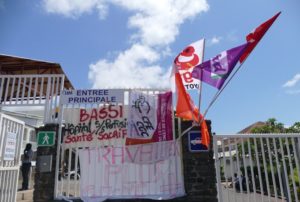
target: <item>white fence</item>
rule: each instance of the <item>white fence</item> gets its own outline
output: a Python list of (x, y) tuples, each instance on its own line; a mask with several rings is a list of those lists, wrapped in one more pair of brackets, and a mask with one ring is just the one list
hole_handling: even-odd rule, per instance
[(21, 151), (21, 147), (23, 135), (24, 127), (24, 122), (18, 120), (8, 116), (0, 113), (0, 201), (7, 202), (16, 202), (16, 195), (18, 183), (19, 166)]
[(300, 171), (299, 167), (300, 143), (300, 134), (238, 134), (236, 135), (215, 135), (213, 140), (216, 166), (216, 171), (218, 195), (219, 202), (244, 201), (279, 201), (298, 202), (300, 199)]
[(47, 75), (46, 74), (42, 75), (0, 75), (0, 106), (4, 107), (31, 106), (44, 106), (44, 123), (53, 123), (57, 122), (57, 115), (56, 115), (59, 102), (59, 97), (60, 93), (63, 89), (64, 85), (64, 80), (65, 76), (61, 74), (51, 74)]

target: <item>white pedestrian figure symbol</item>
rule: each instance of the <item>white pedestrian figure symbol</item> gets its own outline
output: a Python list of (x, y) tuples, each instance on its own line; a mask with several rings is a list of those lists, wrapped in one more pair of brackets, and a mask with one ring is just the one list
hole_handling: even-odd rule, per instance
[(44, 137), (43, 136), (43, 140), (42, 144), (49, 144), (49, 137), (47, 133), (46, 133)]

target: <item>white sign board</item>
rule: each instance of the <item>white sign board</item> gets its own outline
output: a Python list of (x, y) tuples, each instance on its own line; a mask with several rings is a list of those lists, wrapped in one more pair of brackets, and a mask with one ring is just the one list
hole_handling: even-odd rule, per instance
[(127, 123), (126, 114), (124, 106), (118, 105), (111, 105), (107, 106), (103, 106), (98, 108), (66, 108), (64, 111), (65, 129), (64, 142), (64, 146), (77, 147), (99, 146), (116, 145), (123, 145), (125, 138), (127, 135)]
[(115, 89), (89, 89), (85, 90), (64, 90), (62, 93), (61, 100), (61, 104), (97, 104), (104, 103), (102, 104), (109, 103), (123, 103), (124, 101), (124, 92), (123, 90)]
[(4, 153), (4, 157), (3, 159), (8, 161), (13, 160), (14, 160), (16, 151), (16, 143), (17, 135), (16, 133), (8, 132), (7, 135), (6, 143)]

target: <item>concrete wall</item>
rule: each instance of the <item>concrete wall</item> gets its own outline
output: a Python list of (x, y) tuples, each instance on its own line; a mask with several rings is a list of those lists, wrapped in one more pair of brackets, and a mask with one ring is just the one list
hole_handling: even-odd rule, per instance
[[(211, 148), (209, 152), (197, 153), (190, 153), (188, 146), (188, 136), (184, 135), (182, 139), (183, 155), (184, 173), (185, 187), (187, 196), (184, 197), (185, 201), (193, 202), (217, 202), (216, 178), (215, 169), (215, 163), (213, 158), (212, 139), (211, 140)], [(191, 126), (191, 122), (183, 122), (181, 127), (183, 132), (186, 129)], [(211, 121), (207, 121), (208, 128), (211, 135)], [(193, 130), (200, 129), (195, 127)]]
[[(53, 201), (54, 192), (55, 176), (56, 156), (58, 127), (58, 125), (56, 124), (49, 125), (51, 124), (45, 126), (38, 129), (37, 128), (37, 133), (40, 131), (56, 131), (55, 145), (50, 147), (38, 147), (37, 152), (37, 157), (35, 179), (34, 190), (34, 194), (33, 198), (34, 202), (48, 202)], [(41, 156), (45, 156), (46, 155), (52, 155), (52, 165), (51, 172), (41, 172), (39, 168), (40, 164), (41, 164), (40, 159)]]

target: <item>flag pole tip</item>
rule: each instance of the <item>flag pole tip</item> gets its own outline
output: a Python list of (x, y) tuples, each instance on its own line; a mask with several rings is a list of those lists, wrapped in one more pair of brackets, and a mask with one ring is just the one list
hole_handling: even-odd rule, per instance
[(278, 17), (282, 12), (283, 11), (279, 11), (275, 16)]

